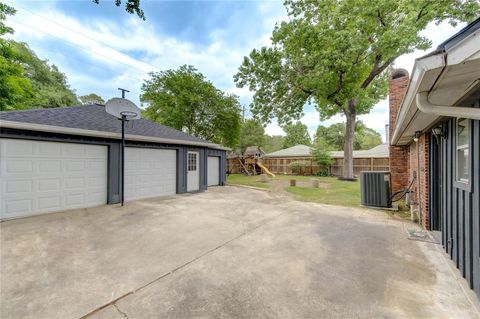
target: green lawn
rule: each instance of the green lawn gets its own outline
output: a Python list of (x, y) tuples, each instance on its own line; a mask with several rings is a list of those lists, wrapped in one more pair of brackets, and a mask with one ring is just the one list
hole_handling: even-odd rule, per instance
[(300, 186), (293, 187), (287, 186), (286, 190), (294, 195), (297, 200), (327, 204), (346, 206), (360, 206), (360, 185), (358, 181), (353, 182), (347, 181), (341, 181), (334, 177), (323, 177), (319, 178), (321, 183), (328, 183), (330, 186), (323, 188), (299, 187)]
[(260, 176), (248, 176), (240, 174), (231, 174), (227, 176), (227, 184), (233, 184), (250, 186), (263, 188), (267, 188), (271, 187), (271, 185), (267, 183), (262, 183), (260, 180)]
[[(298, 186), (294, 187), (286, 186), (285, 190), (293, 194), (297, 200), (313, 202), (346, 206), (360, 206), (360, 185), (358, 181), (354, 182), (341, 181), (334, 177), (299, 176), (278, 175), (273, 179), (278, 180), (286, 180), (295, 179), (298, 181), (310, 181), (313, 179), (318, 179), (323, 187), (318, 188), (304, 187)], [(234, 184), (238, 184), (265, 188), (269, 188), (272, 185), (264, 183), (260, 183), (260, 176), (248, 176), (237, 174), (228, 175), (227, 183)]]

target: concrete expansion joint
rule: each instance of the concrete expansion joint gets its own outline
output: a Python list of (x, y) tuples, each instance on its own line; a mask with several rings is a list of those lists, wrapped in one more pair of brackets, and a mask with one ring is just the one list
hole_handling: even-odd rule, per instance
[(128, 296), (136, 293), (158, 282), (164, 278), (169, 276), (191, 264), (204, 257), (224, 247), (232, 242), (253, 232), (275, 220), (287, 212), (282, 212), (271, 218), (248, 230), (243, 231), (243, 232), (218, 246), (209, 250), (173, 269), (167, 272), (144, 285), (134, 290), (129, 292), (118, 298), (104, 305), (97, 308), (86, 315), (81, 317), (80, 319), (88, 318), (95, 313), (111, 305), (120, 313), (125, 317), (123, 318), (128, 318), (127, 314), (121, 311), (115, 303), (123, 299)]
[(126, 319), (128, 319), (128, 315), (125, 312), (121, 311), (116, 303), (113, 303), (113, 307)]

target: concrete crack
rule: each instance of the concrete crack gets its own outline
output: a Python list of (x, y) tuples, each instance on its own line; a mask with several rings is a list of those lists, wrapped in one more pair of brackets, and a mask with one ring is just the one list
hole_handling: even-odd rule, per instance
[(260, 228), (272, 222), (287, 212), (282, 212), (278, 214), (261, 222), (261, 223), (249, 229), (246, 229), (236, 236), (225, 242), (207, 251), (184, 263), (164, 274), (158, 277), (144, 285), (137, 288), (113, 300), (108, 303), (93, 310), (87, 314), (81, 317), (80, 319), (84, 319), (90, 317), (94, 314), (103, 309), (111, 305), (113, 305), (117, 310), (120, 313), (126, 318), (128, 318), (126, 314), (120, 310), (116, 304), (117, 301), (123, 299), (129, 295), (136, 293), (172, 274), (193, 263), (205, 256), (210, 254), (223, 247), (240, 238), (250, 234), (256, 231)]
[(121, 314), (122, 314), (125, 319), (128, 319), (128, 317), (126, 313), (120, 310), (117, 304), (115, 303), (113, 303), (114, 308)]

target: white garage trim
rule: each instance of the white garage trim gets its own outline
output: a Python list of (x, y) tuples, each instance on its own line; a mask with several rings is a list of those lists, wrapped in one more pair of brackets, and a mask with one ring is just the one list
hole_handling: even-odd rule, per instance
[(177, 167), (176, 166), (177, 159), (176, 150), (127, 147), (125, 150), (125, 200), (128, 201), (139, 199), (163, 196), (167, 196), (176, 194)]
[(108, 146), (84, 144), (52, 142), (17, 139), (0, 138), (0, 219), (7, 219), (60, 211), (71, 209), (98, 206), (107, 203), (107, 190), (108, 172), (107, 168)]
[(210, 186), (218, 186), (220, 183), (220, 157), (216, 156), (208, 156), (207, 178), (207, 185)]

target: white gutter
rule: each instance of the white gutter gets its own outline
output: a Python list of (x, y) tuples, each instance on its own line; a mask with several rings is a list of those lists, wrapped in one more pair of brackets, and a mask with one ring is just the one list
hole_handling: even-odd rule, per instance
[(408, 86), (407, 90), (397, 117), (396, 123), (391, 140), (392, 145), (395, 145), (398, 141), (401, 135), (406, 128), (398, 123), (404, 123), (413, 101), (415, 99), (415, 95), (424, 79), (425, 75), (428, 70), (443, 68), (445, 65), (445, 61), (442, 55), (434, 55), (427, 57), (416, 59), (411, 77)]
[[(0, 120), (0, 127), (15, 129), (56, 133), (84, 136), (98, 137), (114, 139), (121, 139), (121, 134), (119, 133), (73, 128), (55, 126), (12, 121)], [(125, 134), (126, 140), (135, 141), (152, 142), (159, 143), (207, 147), (209, 148), (228, 151), (230, 149), (217, 144), (194, 141), (188, 141), (166, 138), (137, 135), (129, 134)]]
[(437, 105), (431, 104), (428, 100), (428, 92), (421, 92), (416, 94), (416, 104), (419, 110), (424, 113), (428, 114), (432, 114), (438, 116), (444, 116), (466, 118), (480, 120), (480, 109), (476, 108), (468, 107), (446, 106)]

